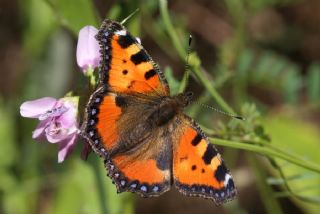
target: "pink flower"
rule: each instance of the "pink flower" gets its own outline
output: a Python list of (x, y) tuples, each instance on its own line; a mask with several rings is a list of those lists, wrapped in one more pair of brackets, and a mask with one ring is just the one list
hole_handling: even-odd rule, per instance
[(78, 99), (75, 97), (68, 97), (57, 100), (55, 98), (47, 97), (35, 100), (24, 102), (20, 107), (20, 112), (21, 116), (31, 118), (37, 118), (40, 122), (36, 129), (35, 129), (33, 133), (32, 138), (38, 140), (46, 140), (51, 143), (56, 143), (59, 145), (58, 160), (59, 163), (63, 162), (67, 156), (71, 153), (73, 148), (75, 144), (78, 133), (77, 108), (78, 103)]
[(78, 40), (76, 56), (77, 54), (77, 63), (84, 73), (94, 70), (95, 68), (99, 66), (100, 57), (99, 48), (99, 44), (95, 37), (95, 36), (98, 32), (98, 30), (92, 26), (85, 26), (80, 30)]

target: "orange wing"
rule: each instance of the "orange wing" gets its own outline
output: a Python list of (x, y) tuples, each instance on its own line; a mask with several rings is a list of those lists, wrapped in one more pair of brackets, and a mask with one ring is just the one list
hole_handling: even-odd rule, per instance
[(220, 155), (216, 150), (213, 145), (209, 143), (207, 138), (200, 129), (196, 123), (192, 121), (192, 119), (186, 117), (186, 125), (182, 125), (180, 137), (175, 141), (178, 141), (174, 144), (173, 159), (173, 172), (174, 182), (179, 191), (188, 196), (200, 196), (214, 200), (218, 204), (219, 204), (232, 199), (236, 193), (233, 180)]
[(169, 88), (164, 76), (152, 59), (138, 42), (123, 26), (116, 22), (109, 20), (105, 20), (102, 25), (97, 36), (97, 38), (100, 44), (102, 56), (100, 72), (100, 85), (107, 85), (112, 90), (117, 92), (132, 93), (132, 92), (145, 94), (148, 93), (155, 93), (159, 95), (169, 95)]

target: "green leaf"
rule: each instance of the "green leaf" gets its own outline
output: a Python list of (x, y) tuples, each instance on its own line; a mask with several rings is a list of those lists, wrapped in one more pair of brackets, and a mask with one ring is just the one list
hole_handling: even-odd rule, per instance
[(313, 63), (309, 68), (307, 74), (308, 74), (306, 82), (306, 86), (308, 94), (308, 98), (311, 103), (319, 103), (320, 101), (320, 64), (318, 63)]
[[(296, 154), (303, 158), (306, 162), (311, 161), (319, 165), (320, 161), (319, 150), (319, 140), (320, 136), (318, 130), (314, 127), (302, 121), (282, 115), (282, 116), (276, 115), (278, 116), (270, 117), (266, 120), (266, 128), (270, 133), (272, 137), (272, 145), (276, 146), (277, 148), (286, 150), (287, 152)], [(293, 192), (298, 191), (300, 196), (305, 197), (320, 197), (320, 189), (318, 188), (309, 189), (310, 186), (320, 186), (320, 173), (313, 172), (296, 165), (287, 163), (286, 161), (276, 159), (279, 165), (286, 163), (285, 167), (281, 168), (289, 185)], [(316, 205), (305, 203), (298, 199), (299, 204), (309, 210), (310, 212), (315, 211), (320, 209), (320, 205)], [(301, 192), (299, 191), (305, 189), (306, 191)], [(295, 177), (295, 179), (291, 178)]]
[[(57, 190), (54, 201), (51, 205), (51, 209), (52, 213), (101, 213), (98, 196), (96, 193), (96, 187), (94, 183), (94, 176), (89, 165), (87, 165), (78, 160), (79, 161), (73, 161), (71, 164), (69, 163), (68, 171), (60, 176), (58, 181)], [(66, 167), (66, 165), (63, 166)]]
[(65, 173), (60, 176), (57, 187), (58, 188), (53, 201), (49, 210), (53, 213), (129, 213), (127, 214), (133, 213), (134, 207), (131, 194), (127, 193), (117, 194), (115, 186), (107, 176), (102, 160), (98, 156), (93, 156), (88, 158), (90, 159), (87, 163), (78, 159), (69, 164), (68, 168)]
[(27, 24), (23, 27), (25, 28), (23, 40), (24, 46), (24, 50), (27, 56), (31, 57), (35, 57), (39, 56), (46, 47), (46, 43), (51, 35), (57, 27), (57, 21), (52, 10), (49, 5), (45, 2), (40, 0), (25, 0), (27, 1), (22, 1), (23, 5), (24, 12), (26, 15), (25, 19)]
[(266, 180), (265, 179), (267, 173), (266, 172), (261, 166), (258, 161), (258, 159), (251, 154), (247, 154), (247, 157), (248, 161), (252, 167), (256, 183), (256, 184), (259, 188), (259, 193), (262, 199), (269, 199), (267, 200), (263, 200), (263, 203), (268, 213), (279, 214), (283, 213), (281, 207), (279, 203), (274, 196), (272, 188), (268, 185)]
[(11, 112), (7, 109), (4, 107), (4, 103), (0, 96), (0, 142), (1, 146), (0, 153), (0, 169), (4, 168), (5, 167), (9, 167), (13, 165), (15, 161), (15, 159), (17, 155), (17, 148), (16, 148), (14, 136), (16, 136), (14, 125), (14, 121), (12, 120), (13, 116)]
[(114, 20), (118, 20), (119, 15), (120, 17), (121, 12), (121, 8), (120, 4), (116, 4), (111, 7), (111, 8), (108, 12), (107, 17), (110, 19)]
[(272, 82), (273, 78), (277, 78), (281, 73), (289, 62), (286, 58), (280, 55), (276, 54), (275, 54), (271, 57), (273, 57), (271, 68), (268, 71), (269, 77), (271, 80)]
[[(72, 77), (72, 72), (73, 61), (74, 57), (72, 57), (73, 52), (72, 49), (72, 40), (65, 31), (57, 31), (52, 37), (50, 41), (46, 43), (47, 50), (45, 55), (35, 63), (32, 64), (31, 71), (26, 78), (23, 93), (25, 99), (29, 99), (44, 96), (50, 96), (59, 97), (65, 94), (69, 83)], [(36, 82), (38, 84), (29, 84)]]
[(295, 104), (298, 100), (298, 93), (301, 88), (302, 84), (302, 80), (301, 76), (299, 76), (300, 69), (296, 66), (295, 65), (291, 65), (291, 66), (285, 75), (283, 79), (283, 90), (284, 98), (287, 102), (291, 104)]
[(237, 66), (237, 70), (240, 76), (241, 77), (246, 78), (251, 68), (251, 65), (253, 61), (254, 55), (251, 49), (245, 49), (245, 50), (241, 52), (239, 57), (238, 60)]
[(180, 82), (174, 78), (176, 77), (173, 76), (173, 72), (171, 68), (169, 67), (165, 67), (164, 72), (165, 75), (169, 85), (171, 94), (174, 95), (176, 95), (177, 94), (179, 90)]
[(273, 53), (269, 51), (264, 51), (260, 57), (259, 57), (255, 70), (255, 81), (261, 81), (267, 77), (270, 69), (271, 71), (272, 69)]
[(249, 8), (250, 8), (257, 11), (265, 9), (265, 8), (269, 8), (280, 5), (287, 5), (291, 3), (296, 2), (296, 0), (257, 0), (251, 1), (253, 0), (247, 0), (245, 1)]
[(92, 25), (98, 27), (99, 25), (98, 21), (98, 17), (94, 8), (93, 3), (92, 1), (88, 0), (51, 0), (53, 1), (49, 1), (53, 6), (53, 8), (57, 14), (61, 19), (62, 24), (66, 26), (76, 35), (77, 35), (81, 28), (82, 28), (87, 25)]

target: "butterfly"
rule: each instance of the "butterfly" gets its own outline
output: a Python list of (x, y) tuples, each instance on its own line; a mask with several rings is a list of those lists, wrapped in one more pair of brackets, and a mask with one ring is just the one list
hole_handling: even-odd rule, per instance
[(233, 179), (222, 158), (195, 121), (183, 113), (183, 109), (189, 104), (192, 98), (192, 93), (188, 92), (179, 94), (175, 96), (170, 96), (170, 90), (165, 77), (157, 65), (138, 41), (120, 24), (111, 20), (105, 20), (100, 28), (96, 38), (100, 44), (101, 60), (99, 70), (99, 80), (96, 89), (91, 96), (86, 107), (83, 126), (81, 134), (99, 156), (103, 158), (108, 175), (116, 186), (118, 192), (134, 192), (144, 197), (158, 196), (167, 191), (173, 185), (183, 194), (189, 196), (199, 196), (213, 200), (217, 205), (235, 198), (236, 191)]

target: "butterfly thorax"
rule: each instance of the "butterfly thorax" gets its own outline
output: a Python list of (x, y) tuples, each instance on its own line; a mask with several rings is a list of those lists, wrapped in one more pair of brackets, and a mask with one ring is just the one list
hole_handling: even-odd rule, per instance
[(186, 93), (181, 93), (175, 96), (172, 96), (162, 97), (157, 105), (155, 105), (154, 110), (150, 116), (148, 117), (148, 121), (153, 124), (157, 126), (162, 126), (166, 124), (172, 120), (175, 116), (181, 112), (182, 112), (183, 108), (187, 106), (190, 102), (192, 97), (192, 93), (188, 92)]

